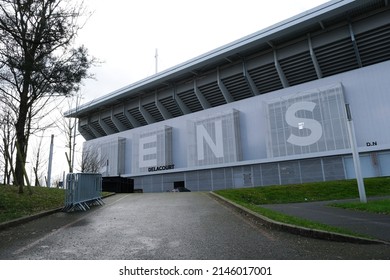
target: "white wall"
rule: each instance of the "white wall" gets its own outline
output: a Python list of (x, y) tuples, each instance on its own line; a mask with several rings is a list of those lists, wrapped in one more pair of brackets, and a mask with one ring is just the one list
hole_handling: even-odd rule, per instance
[[(131, 164), (134, 152), (132, 150), (133, 139), (146, 130), (151, 131), (160, 129), (164, 126), (172, 127), (172, 162), (175, 166), (175, 170), (186, 170), (188, 166), (187, 154), (189, 141), (188, 122), (215, 115), (223, 111), (228, 111), (234, 109), (239, 111), (239, 124), (242, 161), (264, 162), (276, 159), (267, 159), (268, 124), (266, 114), (266, 103), (272, 100), (289, 96), (314, 89), (325, 87), (338, 83), (342, 84), (346, 102), (350, 104), (356, 132), (358, 146), (361, 151), (370, 151), (390, 149), (390, 131), (389, 127), (390, 97), (390, 61), (310, 82), (232, 103), (157, 123), (89, 141), (98, 145), (102, 143), (111, 141), (120, 137), (126, 138), (125, 174), (133, 176)], [(369, 142), (377, 145), (367, 146)], [(288, 158), (278, 158), (277, 160), (282, 160)], [(343, 149), (340, 153), (346, 153)], [(307, 153), (301, 158), (307, 157)]]

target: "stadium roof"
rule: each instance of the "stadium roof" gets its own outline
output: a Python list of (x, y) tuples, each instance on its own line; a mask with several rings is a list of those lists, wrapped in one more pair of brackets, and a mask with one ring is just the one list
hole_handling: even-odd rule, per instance
[(350, 11), (369, 2), (376, 2), (378, 1), (358, 0), (334, 0), (300, 14), (264, 29), (206, 53), (166, 70), (119, 89), (85, 104), (66, 112), (64, 116), (71, 117), (76, 117), (85, 115), (90, 111), (94, 111), (104, 106), (114, 105), (124, 98), (134, 95), (138, 95), (141, 92), (156, 87), (162, 84), (172, 83), (172, 80), (186, 76), (192, 76), (210, 67), (215, 67), (227, 60), (233, 55), (238, 55), (248, 53), (253, 48), (259, 48), (260, 45), (265, 44), (269, 45), (274, 41), (280, 40), (284, 37), (290, 37), (297, 33), (307, 32), (306, 30), (313, 29), (313, 25), (320, 27), (325, 24), (325, 21), (332, 20), (332, 18)]

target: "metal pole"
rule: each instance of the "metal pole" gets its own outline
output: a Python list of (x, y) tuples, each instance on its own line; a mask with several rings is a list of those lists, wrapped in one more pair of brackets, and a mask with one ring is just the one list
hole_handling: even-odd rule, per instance
[(155, 54), (155, 72), (157, 75), (158, 71), (158, 51), (156, 47)]
[(63, 189), (66, 189), (66, 185), (65, 187), (66, 182), (65, 179), (66, 181), (65, 170), (63, 173)]
[(49, 157), (48, 173), (47, 178), (47, 187), (50, 187), (51, 185), (51, 176), (52, 164), (53, 152), (54, 140), (54, 136), (52, 133), (51, 138), (50, 150)]
[(365, 203), (367, 202), (364, 183), (361, 170), (359, 154), (357, 148), (356, 137), (350, 109), (349, 104), (345, 104), (346, 108), (348, 129), (353, 158), (355, 172), (357, 181), (360, 199), (360, 202)]

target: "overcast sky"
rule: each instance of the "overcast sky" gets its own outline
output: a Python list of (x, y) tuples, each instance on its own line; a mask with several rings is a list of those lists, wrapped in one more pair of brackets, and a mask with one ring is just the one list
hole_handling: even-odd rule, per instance
[(158, 71), (164, 70), (274, 24), (329, 1), (319, 0), (276, 0), (272, 1), (256, 0), (161, 0), (84, 0), (86, 6), (93, 14), (79, 34), (78, 43), (84, 44), (89, 50), (92, 55), (103, 61), (100, 67), (91, 69), (97, 79), (86, 81), (81, 93), (85, 96), (85, 102), (107, 94), (122, 87), (147, 77), (155, 73), (155, 53), (158, 49)]

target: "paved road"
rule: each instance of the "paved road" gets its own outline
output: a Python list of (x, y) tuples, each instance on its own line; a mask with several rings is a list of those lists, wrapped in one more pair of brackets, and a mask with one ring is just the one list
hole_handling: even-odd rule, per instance
[(128, 259), (191, 259), (313, 259), (390, 259), (390, 246), (382, 245), (364, 245), (334, 242), (303, 237), (283, 232), (270, 230), (256, 226), (210, 197), (207, 193), (161, 193), (159, 194), (121, 194), (106, 198), (104, 206), (95, 207), (88, 212), (58, 213), (15, 227), (0, 232), (0, 259), (81, 259), (102, 260), (113, 259), (117, 260)]

